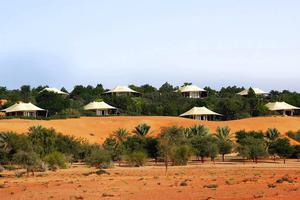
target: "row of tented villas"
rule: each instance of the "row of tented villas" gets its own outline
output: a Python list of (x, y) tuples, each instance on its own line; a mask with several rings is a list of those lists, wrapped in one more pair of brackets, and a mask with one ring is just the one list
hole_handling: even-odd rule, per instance
[[(40, 108), (30, 103), (19, 102), (3, 110), (6, 116), (23, 116), (28, 117), (47, 116), (48, 113), (47, 110)], [(193, 107), (193, 108), (182, 114), (179, 116), (198, 120), (213, 120), (222, 116), (222, 115), (211, 110), (205, 107)], [(98, 102), (94, 101), (84, 106), (84, 110), (88, 111), (93, 112), (98, 116), (105, 116), (114, 115), (118, 113), (118, 108), (110, 105), (102, 101)], [(271, 102), (266, 104), (266, 106), (270, 111), (282, 113), (280, 114), (284, 115), (294, 115), (295, 111), (300, 109), (300, 108), (296, 107), (285, 102)], [(193, 85), (188, 85), (179, 88), (176, 92), (180, 92), (184, 97), (191, 98), (202, 98), (207, 96), (207, 91), (197, 86)], [(130, 88), (126, 86), (118, 86), (104, 93), (104, 95), (117, 95), (115, 96), (130, 95), (137, 96), (141, 95), (139, 92), (135, 91)], [(45, 91), (51, 92), (62, 95), (70, 95), (67, 93), (62, 91), (55, 88), (44, 88)], [(268, 95), (268, 93), (258, 88), (253, 88), (254, 93), (257, 95)], [(237, 94), (243, 96), (248, 96), (249, 89), (246, 89)]]

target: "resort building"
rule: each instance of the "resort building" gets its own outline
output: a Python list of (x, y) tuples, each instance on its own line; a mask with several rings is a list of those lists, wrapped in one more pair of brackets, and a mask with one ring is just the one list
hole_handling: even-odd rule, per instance
[(207, 91), (195, 85), (188, 85), (180, 87), (178, 91), (185, 97), (190, 98), (198, 98), (207, 97)]
[[(252, 88), (255, 94), (259, 96), (264, 96), (268, 95), (268, 93), (264, 91), (259, 88)], [(247, 96), (249, 92), (250, 88), (248, 89), (246, 89), (236, 94), (243, 96)]]
[(106, 95), (124, 96), (128, 96), (131, 95), (136, 96), (140, 96), (141, 94), (139, 92), (135, 91), (130, 88), (126, 86), (116, 86), (116, 87), (104, 93)]
[(296, 110), (300, 110), (300, 108), (298, 107), (296, 107), (285, 102), (270, 102), (272, 103), (267, 103), (265, 106), (271, 111), (278, 112), (282, 114), (283, 115), (288, 115), (293, 116)]
[(34, 105), (31, 103), (27, 103), (19, 102), (1, 111), (6, 113), (4, 114), (7, 116), (18, 116), (31, 117), (46, 116), (47, 118), (47, 111)]
[(193, 107), (193, 108), (186, 112), (180, 115), (180, 117), (185, 117), (194, 119), (199, 120), (213, 120), (217, 118), (215, 117), (222, 116), (221, 114), (214, 112), (205, 107)]
[(44, 89), (41, 91), (46, 91), (51, 92), (62, 95), (69, 95), (69, 94), (60, 90), (56, 88), (48, 88), (50, 87)]
[(95, 101), (90, 103), (85, 106), (84, 105), (84, 110), (92, 111), (96, 113), (97, 116), (103, 116), (112, 115), (117, 113), (117, 108), (114, 107), (102, 101), (101, 102), (97, 102)]

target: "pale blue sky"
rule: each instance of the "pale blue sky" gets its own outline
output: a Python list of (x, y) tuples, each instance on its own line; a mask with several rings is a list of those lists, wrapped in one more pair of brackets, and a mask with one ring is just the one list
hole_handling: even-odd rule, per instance
[(21, 84), (40, 85), (47, 85), (60, 88), (64, 86), (70, 89), (76, 84), (93, 84), (101, 83), (107, 88), (122, 84), (143, 84), (147, 83), (158, 86), (167, 81), (175, 85), (180, 85), (184, 82), (192, 82), (202, 87), (209, 85), (214, 88), (218, 89), (223, 86), (234, 85), (259, 87), (266, 90), (277, 89), (300, 90), (300, 0), (253, 0), (249, 1), (233, 0), (135, 0), (34, 0), (0, 0), (0, 84), (12, 88), (18, 88)]

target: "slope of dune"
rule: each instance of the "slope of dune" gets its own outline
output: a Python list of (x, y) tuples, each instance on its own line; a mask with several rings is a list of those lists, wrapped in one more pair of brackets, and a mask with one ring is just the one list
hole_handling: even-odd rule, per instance
[(214, 122), (210, 121), (198, 121), (190, 119), (175, 117), (151, 116), (116, 116), (112, 117), (83, 117), (76, 119), (46, 120), (36, 120), (14, 119), (6, 119), (0, 120), (0, 131), (15, 131), (19, 133), (25, 133), (30, 126), (41, 125), (48, 128), (52, 127), (63, 134), (67, 134), (85, 138), (94, 143), (103, 142), (108, 135), (118, 128), (124, 128), (130, 131), (138, 124), (145, 123), (151, 125), (151, 134), (155, 135), (159, 133), (161, 127), (172, 126), (174, 125), (187, 127), (196, 124), (202, 124), (207, 125), (212, 132), (219, 126), (229, 126), (233, 132), (244, 129), (247, 130), (260, 130), (264, 131), (271, 127), (276, 128), (283, 134), (290, 130), (297, 131), (295, 130), (300, 130), (300, 117), (264, 117), (250, 118), (239, 120)]

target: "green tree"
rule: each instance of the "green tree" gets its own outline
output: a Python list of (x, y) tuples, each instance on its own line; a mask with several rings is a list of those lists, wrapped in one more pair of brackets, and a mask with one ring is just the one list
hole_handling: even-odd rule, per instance
[(187, 165), (188, 161), (192, 154), (192, 151), (190, 146), (188, 145), (182, 145), (178, 146), (174, 146), (172, 149), (170, 158), (174, 166), (175, 165)]
[(207, 126), (201, 125), (196, 125), (192, 126), (186, 129), (186, 133), (188, 138), (191, 138), (195, 136), (204, 136), (210, 134), (210, 132)]
[(190, 141), (192, 147), (193, 147), (195, 154), (198, 158), (198, 159), (201, 158), (201, 162), (204, 163), (204, 158), (206, 157), (210, 157), (212, 152), (211, 153), (212, 148), (211, 146), (216, 144), (216, 140), (213, 136), (209, 134), (210, 135), (201, 136), (197, 136), (193, 137)]
[(175, 126), (171, 126), (173, 127), (164, 127), (161, 129), (161, 133), (159, 137), (159, 152), (161, 157), (163, 158), (165, 166), (165, 173), (167, 174), (169, 162), (170, 161), (173, 154), (173, 149), (182, 145), (186, 145), (187, 144), (187, 140), (184, 128)]
[(124, 142), (117, 141), (117, 139), (111, 136), (104, 141), (103, 145), (104, 150), (108, 151), (109, 152), (111, 156), (113, 161), (118, 161), (120, 167), (121, 164), (122, 158), (122, 157), (125, 153), (125, 147), (123, 143)]
[(238, 141), (238, 145), (237, 150), (240, 156), (250, 159), (251, 159), (256, 163), (258, 162), (258, 158), (263, 157), (267, 155), (266, 146), (266, 144), (264, 140), (260, 138), (257, 138), (252, 135), (249, 135), (244, 138)]
[(141, 123), (143, 124), (140, 124), (134, 128), (133, 133), (134, 133), (139, 136), (144, 137), (147, 135), (151, 127), (152, 126), (150, 126), (145, 123)]
[(155, 159), (156, 164), (157, 162), (157, 160), (159, 156), (159, 139), (156, 137), (149, 137), (145, 138), (145, 149), (149, 158), (151, 158)]
[(270, 144), (270, 149), (274, 149), (273, 150), (276, 154), (282, 158), (283, 158), (284, 163), (286, 163), (286, 158), (287, 158), (293, 154), (294, 150), (293, 146), (291, 146), (289, 140), (286, 138), (280, 138)]
[(230, 128), (226, 126), (227, 127), (218, 127), (217, 130), (216, 135), (215, 135), (217, 139), (217, 143), (219, 152), (222, 156), (222, 160), (224, 163), (225, 159), (225, 155), (231, 153), (233, 146), (232, 135), (230, 133)]
[(126, 129), (120, 128), (118, 129), (112, 133), (112, 137), (114, 138), (119, 142), (124, 142), (127, 138), (129, 135), (128, 131)]
[(174, 89), (172, 85), (167, 82), (165, 83), (159, 88), (159, 92), (163, 93), (167, 93), (174, 92)]
[(48, 110), (48, 114), (51, 116), (52, 115), (54, 115), (70, 107), (70, 103), (69, 99), (61, 95), (51, 92), (45, 91), (41, 91), (36, 98), (37, 105), (42, 108)]

